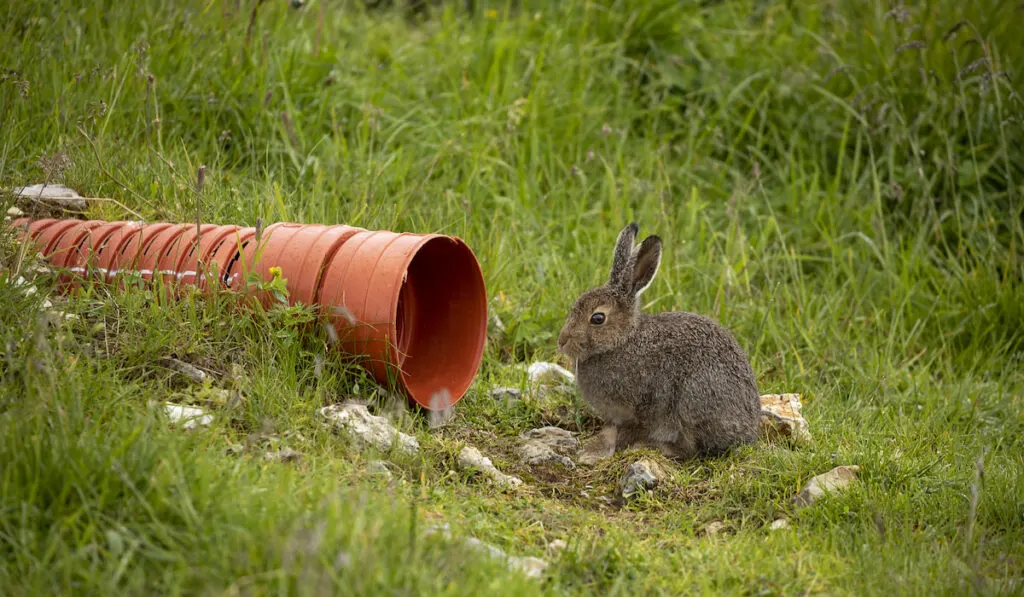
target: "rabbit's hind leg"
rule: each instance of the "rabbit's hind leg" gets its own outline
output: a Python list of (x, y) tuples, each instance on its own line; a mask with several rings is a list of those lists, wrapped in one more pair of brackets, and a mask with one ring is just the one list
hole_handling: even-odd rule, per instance
[(665, 426), (659, 426), (652, 430), (644, 439), (643, 443), (658, 450), (666, 457), (677, 460), (687, 460), (696, 456), (698, 452), (697, 443), (693, 434), (684, 429)]

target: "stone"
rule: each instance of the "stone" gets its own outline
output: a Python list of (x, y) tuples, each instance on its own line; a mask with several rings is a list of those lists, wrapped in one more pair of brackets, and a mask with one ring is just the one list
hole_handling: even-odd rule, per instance
[(350, 555), (347, 551), (341, 550), (336, 554), (334, 561), (334, 567), (337, 569), (343, 569), (350, 568), (352, 563), (352, 559)]
[[(466, 547), (484, 554), (490, 557), (504, 562), (509, 569), (522, 574), (528, 578), (538, 578), (542, 577), (549, 564), (543, 559), (527, 556), (511, 556), (498, 547), (473, 537), (468, 537), (463, 542)], [(440, 534), (449, 540), (451, 536), (446, 523), (427, 530), (426, 535)]]
[(836, 493), (847, 490), (855, 479), (860, 466), (854, 465), (838, 466), (827, 472), (813, 477), (799, 494), (793, 498), (793, 503), (799, 507), (808, 506), (829, 493)]
[(16, 206), (13, 206), (8, 209), (6, 213), (7, 217), (14, 219), (20, 218), (24, 216), (24, 212)]
[(537, 578), (543, 575), (548, 563), (540, 558), (532, 557), (511, 556), (498, 547), (484, 542), (476, 538), (470, 537), (465, 540), (465, 544), (469, 547), (486, 553), (492, 557), (500, 560), (504, 560), (509, 569), (520, 572), (529, 578)]
[(60, 207), (81, 210), (86, 209), (86, 200), (73, 189), (60, 184), (37, 184), (23, 187), (14, 187), (11, 192), (17, 197), (29, 199), (35, 202), (44, 203)]
[(207, 377), (206, 373), (193, 365), (174, 358), (167, 358), (163, 361), (169, 368), (197, 383), (201, 383), (205, 381)]
[(557, 427), (548, 426), (527, 431), (520, 436), (523, 443), (517, 447), (516, 452), (521, 461), (529, 465), (534, 465), (552, 463), (557, 463), (574, 470), (575, 464), (565, 453), (575, 453), (579, 448), (579, 442), (571, 432)]
[(391, 479), (392, 475), (387, 462), (380, 460), (370, 460), (367, 465), (367, 469), (371, 474), (371, 475), (383, 477), (387, 479)]
[(15, 287), (22, 288), (22, 294), (25, 296), (32, 296), (37, 293), (37, 288), (22, 276), (19, 275), (14, 281), (12, 285)]
[(772, 522), (769, 526), (769, 530), (773, 531), (785, 529), (789, 527), (789, 523), (787, 519), (781, 518)]
[(506, 327), (502, 320), (496, 313), (492, 313), (491, 318), (491, 322), (496, 329), (502, 333), (506, 332)]
[(575, 463), (569, 458), (556, 452), (546, 445), (530, 441), (516, 448), (516, 454), (523, 463), (531, 466), (554, 463), (562, 465), (569, 469), (575, 469)]
[(566, 541), (559, 539), (555, 539), (548, 544), (547, 549), (548, 553), (558, 553), (566, 549), (567, 545)]
[(62, 323), (74, 321), (80, 317), (76, 314), (64, 312), (58, 309), (51, 309), (44, 311), (43, 315), (48, 324), (53, 327), (59, 327)]
[(264, 455), (264, 461), (271, 462), (295, 462), (302, 458), (302, 454), (290, 448), (286, 447), (276, 452), (269, 452)]
[(770, 437), (784, 437), (789, 438), (798, 443), (809, 443), (812, 439), (807, 422), (800, 413), (802, 407), (800, 394), (769, 394), (760, 396), (761, 406), (761, 429)]
[(620, 479), (619, 486), (620, 492), (623, 498), (628, 498), (639, 492), (652, 490), (658, 486), (665, 477), (665, 473), (659, 465), (650, 459), (641, 459), (629, 465)]
[(401, 432), (394, 428), (386, 418), (373, 415), (368, 411), (366, 405), (355, 403), (346, 403), (326, 406), (319, 410), (319, 414), (334, 428), (345, 431), (348, 435), (364, 446), (371, 445), (384, 452), (391, 450), (393, 446), (407, 455), (414, 455), (418, 453), (419, 447), (418, 441), (413, 437)]
[(520, 439), (528, 441), (533, 441), (547, 445), (554, 449), (575, 450), (579, 449), (579, 442), (570, 431), (554, 426), (546, 426), (527, 431), (520, 435)]
[(458, 461), (461, 467), (468, 469), (479, 471), (499, 487), (510, 489), (516, 489), (522, 485), (523, 481), (517, 477), (505, 474), (500, 471), (495, 467), (490, 459), (482, 454), (477, 448), (470, 446), (465, 446), (460, 452), (458, 456)]
[(502, 400), (510, 402), (520, 400), (522, 399), (522, 393), (519, 389), (507, 387), (496, 387), (489, 392), (490, 397), (495, 400)]
[(212, 422), (213, 417), (200, 408), (196, 407), (166, 403), (164, 407), (165, 412), (168, 416), (173, 424), (181, 424), (182, 428), (187, 429), (193, 429), (199, 426), (207, 426)]
[(532, 383), (544, 386), (553, 386), (566, 385), (575, 383), (575, 375), (563, 367), (555, 363), (547, 362), (534, 362), (528, 367), (527, 371), (529, 379)]
[(492, 312), (489, 317), (486, 333), (487, 341), (492, 344), (497, 345), (504, 345), (506, 338), (506, 328), (502, 320), (496, 314)]
[(713, 537), (719, 534), (724, 530), (726, 526), (723, 522), (719, 521), (712, 521), (706, 525), (703, 531), (704, 535), (708, 537)]

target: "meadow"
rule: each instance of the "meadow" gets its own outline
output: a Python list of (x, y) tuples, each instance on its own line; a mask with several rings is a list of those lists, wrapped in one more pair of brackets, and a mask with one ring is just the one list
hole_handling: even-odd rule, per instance
[[(90, 199), (87, 213), (62, 217), (255, 225), (289, 221), (460, 236), (472, 247), (484, 272), (493, 324), (479, 375), (445, 427), (432, 429), (426, 416), (385, 404), (396, 424), (423, 446), (417, 457), (362, 450), (321, 423), (316, 409), (351, 397), (378, 400), (373, 382), (335, 350), (305, 307), (280, 307), (239, 316), (223, 296), (164, 302), (145, 288), (90, 287), (69, 298), (52, 292), (56, 277), (22, 253), (6, 227), (0, 238), (0, 595), (167, 595), (661, 595), (998, 595), (1024, 593), (1024, 100), (1020, 2), (936, 0), (906, 5), (879, 1), (615, 0), (428, 2), (426, 11), (352, 1), (130, 0), (83, 3), (56, 0), (0, 6), (0, 189), (44, 182), (71, 186)], [(575, 391), (495, 401), (494, 386), (527, 389), (521, 365), (557, 359), (555, 337), (575, 296), (606, 279), (615, 235), (632, 220), (665, 240), (662, 268), (643, 300), (647, 312), (681, 309), (710, 315), (732, 330), (750, 356), (762, 393), (800, 393), (814, 442), (800, 447), (767, 441), (717, 459), (671, 464), (667, 483), (626, 503), (615, 499), (616, 481), (639, 450), (575, 470), (525, 466), (512, 453), (517, 435), (541, 425), (558, 425), (587, 437), (597, 424)], [(810, 477), (847, 463), (861, 468), (851, 489), (798, 511), (790, 501)], [(456, 455), (469, 444), (526, 482), (520, 491), (501, 490), (458, 466)], [(461, 545), (468, 536), (550, 563), (543, 578), (531, 579)], [(215, 417), (211, 426), (187, 432), (168, 423), (160, 402), (204, 404)], [(210, 373), (199, 385), (166, 368), (169, 356)], [(264, 453), (287, 447), (303, 455), (295, 462), (266, 462)], [(0, 208), (47, 215), (5, 193)], [(391, 479), (373, 472), (377, 457), (393, 462)], [(449, 524), (449, 539), (425, 532)]]

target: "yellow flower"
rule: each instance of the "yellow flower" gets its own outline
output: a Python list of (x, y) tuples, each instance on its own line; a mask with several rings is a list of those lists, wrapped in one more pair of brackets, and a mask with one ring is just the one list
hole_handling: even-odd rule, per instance
[(498, 11), (495, 9), (489, 9), (484, 12), (486, 13), (485, 14), (486, 18), (492, 19), (496, 19), (498, 15)]
[(273, 266), (269, 268), (269, 273), (275, 278), (280, 278), (282, 274), (282, 269), (278, 266)]

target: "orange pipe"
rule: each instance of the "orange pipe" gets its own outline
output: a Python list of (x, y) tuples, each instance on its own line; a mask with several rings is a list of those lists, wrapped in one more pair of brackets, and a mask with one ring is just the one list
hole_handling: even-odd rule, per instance
[[(342, 351), (361, 358), (363, 367), (382, 385), (392, 386), (414, 402), (429, 410), (449, 408), (464, 396), (479, 369), (486, 339), (487, 299), (481, 268), (471, 249), (458, 237), (435, 234), (417, 234), (374, 231), (343, 225), (277, 223), (266, 228), (256, 243), (256, 229), (205, 224), (197, 232), (195, 224), (113, 222), (22, 218), (11, 223), (60, 273), (58, 287), (65, 292), (77, 288), (87, 279), (112, 283), (133, 272), (152, 284), (158, 279), (166, 286), (194, 285), (201, 289), (222, 288), (251, 294), (245, 276), (255, 272), (265, 281), (272, 280), (271, 268), (280, 268), (288, 289), (290, 303), (315, 306), (323, 321), (333, 329)], [(267, 306), (273, 299), (267, 292), (255, 297)]]

